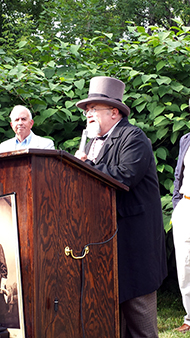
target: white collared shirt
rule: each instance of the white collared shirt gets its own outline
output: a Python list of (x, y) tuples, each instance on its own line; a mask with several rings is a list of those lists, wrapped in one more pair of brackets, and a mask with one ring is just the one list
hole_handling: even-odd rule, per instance
[(106, 138), (103, 140), (97, 137), (95, 138), (94, 139), (91, 145), (88, 156), (87, 158), (92, 161), (95, 162), (96, 159), (103, 145), (107, 139), (111, 134), (117, 125), (121, 120), (121, 119), (107, 132), (107, 133), (102, 136)]
[(28, 148), (29, 148), (29, 145), (31, 141), (32, 135), (31, 131), (30, 133), (21, 143), (18, 139), (16, 135), (15, 138), (15, 150), (23, 149)]
[(184, 160), (184, 165), (183, 178), (182, 185), (179, 192), (181, 192), (179, 193), (187, 196), (190, 197), (190, 165), (190, 147), (189, 147), (185, 155)]

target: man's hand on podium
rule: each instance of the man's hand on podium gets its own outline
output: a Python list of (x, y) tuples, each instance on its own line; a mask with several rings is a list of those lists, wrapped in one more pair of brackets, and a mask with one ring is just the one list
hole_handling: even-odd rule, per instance
[(84, 161), (87, 159), (87, 155), (83, 152), (82, 152), (79, 150), (77, 150), (75, 154), (75, 158), (76, 157), (81, 160)]

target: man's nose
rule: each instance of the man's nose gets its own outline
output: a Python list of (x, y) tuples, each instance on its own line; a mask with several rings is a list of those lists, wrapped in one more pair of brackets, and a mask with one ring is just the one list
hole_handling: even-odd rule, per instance
[(89, 118), (91, 115), (92, 117), (92, 112), (90, 110), (86, 113), (86, 117)]
[(86, 117), (88, 118), (94, 116), (95, 114), (95, 112), (91, 109), (89, 109), (86, 113)]

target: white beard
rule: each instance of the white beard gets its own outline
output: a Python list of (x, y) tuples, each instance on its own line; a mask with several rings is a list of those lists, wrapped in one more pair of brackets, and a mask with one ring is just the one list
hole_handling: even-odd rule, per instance
[(88, 133), (88, 138), (95, 138), (100, 132), (100, 126), (98, 121), (96, 120), (93, 122), (89, 123), (87, 119), (87, 125), (86, 129)]

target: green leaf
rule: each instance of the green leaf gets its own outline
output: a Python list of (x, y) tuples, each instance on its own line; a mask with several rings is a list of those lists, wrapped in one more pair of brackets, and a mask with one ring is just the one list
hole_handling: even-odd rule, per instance
[(49, 109), (42, 111), (41, 110), (41, 115), (39, 116), (35, 116), (34, 119), (35, 124), (38, 125), (42, 124), (44, 121), (53, 115), (57, 112), (57, 109), (55, 109), (49, 108)]
[(27, 43), (27, 41), (20, 41), (18, 44), (19, 49), (20, 48), (24, 47)]
[(167, 85), (171, 83), (172, 80), (168, 77), (164, 76), (160, 76), (160, 78), (157, 78), (156, 81), (159, 85), (163, 84), (167, 84)]
[(17, 75), (24, 72), (25, 71), (27, 67), (20, 64), (19, 64), (14, 68), (13, 68), (9, 71), (9, 75), (12, 76)]
[(186, 105), (188, 104), (183, 104), (180, 106), (180, 110), (182, 110), (182, 111), (190, 106)]
[(169, 114), (165, 114), (165, 117), (169, 119), (169, 120), (173, 120), (172, 119), (174, 115), (175, 114), (171, 113)]
[(158, 35), (160, 39), (161, 40), (165, 42), (166, 38), (171, 34), (170, 31), (162, 31), (158, 33)]
[(152, 74), (148, 75), (142, 75), (141, 79), (142, 78), (143, 83), (145, 83), (149, 81), (153, 78), (156, 78), (158, 76), (155, 74)]
[(49, 82), (49, 86), (52, 92), (53, 90), (54, 92), (55, 88), (56, 90), (59, 85), (58, 83), (55, 84), (51, 82)]
[(135, 88), (141, 85), (142, 83), (142, 81), (141, 76), (137, 76), (133, 81), (133, 87)]
[(70, 49), (71, 53), (75, 55), (75, 56), (79, 56), (78, 50), (80, 46), (78, 45), (71, 45)]
[(47, 67), (48, 66), (52, 68), (53, 68), (57, 65), (56, 64), (54, 60), (51, 60), (51, 61), (47, 63)]
[(113, 36), (113, 33), (102, 33), (111, 40)]
[(147, 108), (149, 111), (149, 112), (153, 114), (154, 111), (157, 106), (158, 103), (156, 102), (152, 102), (147, 104)]
[(165, 61), (162, 61), (158, 62), (158, 64), (156, 66), (157, 71), (161, 70), (166, 64), (166, 62)]
[(80, 79), (80, 80), (74, 82), (74, 84), (78, 89), (82, 90), (84, 88), (85, 80), (84, 79)]
[(172, 104), (171, 106), (167, 107), (166, 106), (166, 110), (172, 111), (175, 112), (179, 112), (180, 114), (180, 109), (178, 105), (176, 104)]
[(152, 85), (151, 82), (149, 82), (144, 84), (140, 86), (139, 85), (139, 90), (145, 87), (150, 87)]
[(154, 156), (156, 165), (158, 164), (158, 160), (156, 154), (156, 152), (154, 152)]
[(173, 185), (173, 181), (170, 179), (166, 179), (164, 182), (164, 186), (167, 190), (171, 191), (170, 190)]
[(75, 105), (75, 102), (73, 101), (66, 101), (65, 104), (65, 106), (67, 109)]
[(140, 113), (142, 111), (143, 111), (147, 104), (147, 102), (145, 102), (137, 106), (136, 107), (137, 111)]
[(174, 173), (174, 170), (170, 165), (166, 164), (165, 166), (165, 170), (172, 174)]
[(171, 204), (172, 206), (172, 196), (168, 194), (165, 195), (161, 197), (162, 208), (164, 208), (166, 205)]
[(139, 74), (139, 72), (135, 70), (131, 70), (129, 74), (131, 76), (129, 77), (134, 77)]
[(157, 157), (162, 158), (160, 159), (166, 160), (167, 154), (166, 150), (164, 149), (166, 148), (160, 147), (156, 150), (156, 153)]
[(7, 53), (1, 48), (0, 49), (0, 54), (2, 55)]
[(172, 82), (171, 85), (171, 87), (174, 91), (179, 92), (184, 88), (184, 86), (177, 82)]
[(179, 132), (173, 132), (171, 135), (170, 139), (172, 144), (176, 144), (175, 143), (179, 135)]
[(160, 164), (158, 165), (157, 166), (157, 170), (162, 173), (163, 173), (165, 166), (164, 164)]
[(155, 117), (161, 114), (165, 109), (165, 107), (161, 106), (156, 106), (156, 107), (153, 112), (153, 116)]
[(52, 96), (52, 102), (53, 100), (56, 104), (62, 97), (61, 94), (60, 96)]
[[(135, 107), (143, 102), (144, 104), (144, 99), (142, 96), (138, 98), (133, 102), (132, 107), (132, 108)], [(131, 95), (130, 94), (130, 96), (131, 96)]]
[(162, 97), (166, 94), (171, 93), (171, 91), (170, 87), (163, 85), (161, 85), (158, 90), (158, 93), (160, 97)]
[(4, 66), (5, 69), (12, 69), (14, 67), (12, 65), (6, 64)]
[(165, 232), (168, 233), (168, 231), (172, 229), (171, 215), (165, 215), (163, 212), (163, 216), (164, 228)]
[(173, 128), (173, 132), (175, 132), (183, 128), (185, 124), (185, 122), (181, 120), (182, 121), (174, 121)]
[(158, 139), (162, 139), (168, 132), (169, 128), (161, 128), (156, 132)]
[(154, 144), (157, 140), (157, 136), (155, 132), (150, 134), (149, 133), (149, 137), (151, 140), (152, 144)]
[(155, 55), (161, 54), (165, 48), (165, 46), (161, 45), (157, 46), (155, 49), (154, 47), (154, 51)]
[(155, 126), (159, 124), (161, 124), (159, 123), (166, 120), (165, 116), (159, 116), (155, 118), (154, 123)]
[(73, 90), (69, 90), (71, 91), (66, 92), (68, 91), (65, 92), (66, 96), (70, 97), (71, 98), (75, 97), (73, 96), (75, 95)]
[(53, 77), (55, 73), (55, 69), (54, 68), (50, 68), (48, 67), (44, 69), (44, 71), (45, 77), (49, 79)]

